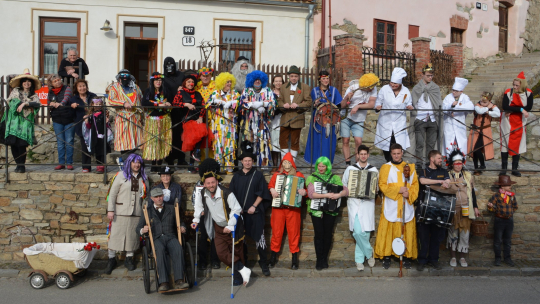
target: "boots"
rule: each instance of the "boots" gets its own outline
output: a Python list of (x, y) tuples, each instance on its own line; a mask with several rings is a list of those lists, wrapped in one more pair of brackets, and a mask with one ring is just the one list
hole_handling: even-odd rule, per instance
[(321, 270), (325, 267), (323, 267), (324, 262), (323, 245), (323, 241), (321, 240), (315, 240), (314, 244), (315, 248), (316, 258), (317, 258), (316, 263), (316, 270), (320, 271)]
[(291, 269), (293, 270), (297, 270), (299, 266), (298, 253), (293, 253), (292, 256), (292, 260)]
[(270, 276), (271, 274), (268, 266), (267, 255), (267, 247), (263, 248), (262, 247), (258, 247), (257, 250), (258, 250), (259, 258), (259, 264), (264, 275), (266, 276)]
[(508, 162), (508, 152), (501, 152), (501, 165), (502, 169), (499, 174), (500, 175), (506, 175), (506, 173)]
[(512, 158), (512, 175), (517, 177), (521, 177), (521, 173), (518, 170), (518, 168), (520, 157), (519, 153), (518, 155), (513, 155)]
[(104, 273), (109, 275), (111, 274), (113, 270), (117, 265), (116, 257), (112, 257), (114, 258), (109, 258), (107, 266)]
[(124, 266), (129, 270), (127, 271), (132, 271), (136, 269), (136, 267), (134, 263), (133, 257), (129, 256), (131, 257), (126, 257), (124, 262)]
[(271, 251), (271, 255), (268, 265), (269, 268), (274, 268), (277, 263), (277, 252)]

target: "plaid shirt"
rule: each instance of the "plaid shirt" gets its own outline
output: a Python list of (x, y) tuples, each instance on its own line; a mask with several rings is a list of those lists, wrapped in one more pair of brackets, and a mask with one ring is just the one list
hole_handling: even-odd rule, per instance
[(507, 218), (512, 218), (514, 212), (518, 209), (517, 202), (515, 196), (508, 196), (506, 200), (503, 197), (504, 194), (496, 193), (488, 201), (493, 204), (492, 208), (488, 207), (488, 211), (495, 212), (496, 217)]

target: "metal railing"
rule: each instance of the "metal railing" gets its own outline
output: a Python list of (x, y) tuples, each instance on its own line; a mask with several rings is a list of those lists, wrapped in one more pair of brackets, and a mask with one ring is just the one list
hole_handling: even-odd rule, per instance
[(407, 72), (407, 76), (403, 80), (403, 84), (407, 87), (413, 87), (416, 83), (415, 67), (416, 61), (415, 54), (406, 52), (394, 51), (368, 47), (363, 47), (362, 50), (363, 69), (364, 73), (373, 73), (378, 76), (382, 84), (389, 84), (394, 67), (401, 67)]

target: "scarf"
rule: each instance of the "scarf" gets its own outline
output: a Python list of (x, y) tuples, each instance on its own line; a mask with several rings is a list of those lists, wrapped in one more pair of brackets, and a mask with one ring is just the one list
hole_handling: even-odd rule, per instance
[(499, 191), (501, 194), (505, 203), (508, 204), (510, 200), (511, 197), (515, 195), (515, 193), (514, 192), (506, 191), (501, 188)]
[(58, 87), (60, 88), (53, 88), (52, 91), (55, 95), (58, 95), (62, 89), (62, 87)]
[[(442, 102), (440, 90), (439, 86), (433, 82), (433, 81), (427, 84), (421, 79), (414, 87), (411, 93), (412, 93), (413, 106), (417, 109), (418, 102), (425, 102), (425, 100), (420, 100), (420, 98), (424, 93), (424, 98), (428, 97), (432, 105), (432, 109), (439, 109), (439, 106), (442, 106)], [(414, 125), (415, 117), (416, 119), (417, 112), (411, 111), (410, 125)]]

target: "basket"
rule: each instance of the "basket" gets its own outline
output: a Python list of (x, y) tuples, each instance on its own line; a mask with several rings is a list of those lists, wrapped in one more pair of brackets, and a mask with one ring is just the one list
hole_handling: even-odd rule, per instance
[(74, 273), (79, 270), (75, 265), (73, 261), (64, 260), (52, 254), (42, 253), (36, 255), (26, 255), (27, 263), (35, 270), (41, 270), (50, 275), (55, 275), (58, 271), (63, 270), (68, 271)]
[(489, 223), (488, 222), (484, 220), (483, 215), (481, 215), (482, 220), (479, 220), (477, 219), (471, 223), (471, 229), (473, 234), (477, 236), (484, 237), (488, 235), (488, 227)]

